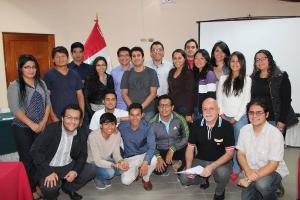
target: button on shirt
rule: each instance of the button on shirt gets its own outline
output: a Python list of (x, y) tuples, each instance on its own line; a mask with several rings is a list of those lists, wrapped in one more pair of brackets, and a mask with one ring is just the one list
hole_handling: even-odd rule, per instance
[(145, 66), (149, 67), (155, 70), (157, 74), (159, 81), (159, 86), (157, 92), (157, 96), (160, 96), (168, 93), (168, 80), (169, 71), (172, 69), (173, 65), (171, 62), (164, 60), (162, 60), (162, 63), (158, 66), (154, 64), (152, 60), (145, 62)]
[(249, 166), (253, 169), (259, 169), (267, 165), (269, 161), (273, 160), (274, 161), (279, 161), (279, 165), (276, 171), (280, 174), (282, 178), (289, 174), (287, 167), (283, 159), (284, 153), (284, 141), (283, 137), (281, 133), (277, 128), (266, 122), (261, 132), (257, 136), (254, 132), (252, 124), (248, 124), (241, 129), (238, 141), (236, 148), (240, 151), (244, 153)]
[(67, 133), (63, 125), (62, 126), (62, 130), (61, 139), (57, 150), (54, 156), (49, 165), (53, 167), (58, 167), (65, 166), (71, 163), (72, 161), (72, 159), (70, 155), (71, 151), (72, 144), (74, 136), (78, 135), (77, 134), (77, 130), (74, 131), (71, 135)]

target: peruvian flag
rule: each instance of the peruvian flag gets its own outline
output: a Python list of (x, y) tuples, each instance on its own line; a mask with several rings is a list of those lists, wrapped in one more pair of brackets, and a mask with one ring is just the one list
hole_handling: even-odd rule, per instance
[(108, 64), (106, 72), (109, 73), (111, 72), (111, 62), (108, 49), (99, 25), (98, 20), (96, 17), (94, 28), (93, 26), (93, 28), (86, 41), (84, 45), (84, 62), (90, 64), (92, 64), (93, 61), (96, 57), (101, 56), (105, 57), (107, 61)]

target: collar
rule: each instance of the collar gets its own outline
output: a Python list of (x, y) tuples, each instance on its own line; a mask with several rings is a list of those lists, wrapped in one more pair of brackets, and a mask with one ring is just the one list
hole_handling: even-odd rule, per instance
[(171, 115), (168, 121), (169, 122), (166, 122), (162, 120), (160, 114), (158, 114), (158, 121), (160, 122), (169, 124), (173, 119), (173, 113), (171, 113)]
[[(217, 127), (221, 127), (222, 123), (222, 119), (219, 115), (217, 122), (216, 120), (216, 124), (213, 126), (215, 127), (217, 123)], [(200, 123), (200, 127), (203, 127), (204, 126), (204, 122), (206, 127), (206, 122), (204, 117), (203, 117)]]

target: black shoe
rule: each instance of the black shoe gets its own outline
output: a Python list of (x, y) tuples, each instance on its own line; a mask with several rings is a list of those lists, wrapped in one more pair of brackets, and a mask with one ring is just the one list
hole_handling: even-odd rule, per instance
[(62, 191), (67, 194), (69, 195), (70, 199), (75, 200), (79, 200), (83, 198), (82, 195), (81, 195), (76, 192), (75, 191), (71, 192), (67, 190), (62, 187)]
[(283, 197), (285, 192), (285, 190), (282, 184), (282, 182), (279, 183), (281, 184), (279, 184), (277, 189), (276, 192), (276, 196), (279, 198)]
[(214, 194), (214, 200), (224, 200), (225, 198), (225, 191), (221, 194), (223, 195), (218, 195)]
[(205, 181), (205, 183), (201, 183), (200, 186), (200, 188), (205, 189), (207, 189), (209, 186), (209, 182), (207, 178)]

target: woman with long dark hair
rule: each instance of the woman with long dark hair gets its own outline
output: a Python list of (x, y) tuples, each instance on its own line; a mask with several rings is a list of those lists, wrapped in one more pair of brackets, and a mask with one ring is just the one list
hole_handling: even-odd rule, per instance
[(107, 66), (107, 62), (105, 58), (101, 56), (95, 58), (92, 65), (92, 69), (90, 74), (85, 82), (85, 89), (84, 89), (86, 101), (87, 110), (90, 120), (94, 112), (103, 108), (104, 108), (103, 102), (105, 93), (108, 90), (114, 90), (114, 84), (112, 76), (106, 73)]
[(20, 55), (18, 62), (18, 79), (12, 82), (8, 88), (7, 95), (9, 107), (15, 118), (14, 119), (12, 125), (12, 131), (15, 141), (20, 161), (22, 161), (24, 165), (29, 178), (33, 194), (33, 198), (35, 199), (39, 198), (39, 194), (36, 191), (36, 184), (35, 175), (36, 171), (31, 157), (29, 153), (31, 146), (36, 138), (45, 128), (49, 115), (51, 103), (50, 104), (50, 99), (46, 85), (40, 78), (39, 66), (37, 60), (31, 55)]
[(230, 54), (230, 52), (229, 48), (226, 43), (222, 41), (218, 41), (213, 47), (212, 51), (211, 52), (211, 63), (213, 67), (215, 73), (218, 79), (223, 75), (227, 75), (229, 72), (228, 62)]
[(195, 84), (194, 85), (194, 120), (202, 116), (202, 103), (206, 98), (211, 97), (215, 99), (216, 99), (216, 83), (218, 80), (214, 72), (210, 63), (210, 57), (208, 52), (204, 49), (200, 49), (195, 53), (194, 58), (194, 68), (193, 66), (194, 80)]
[[(231, 55), (229, 59), (229, 66), (230, 64), (229, 73), (230, 74), (221, 76), (219, 82), (217, 92), (217, 99), (220, 111), (220, 116), (225, 120), (232, 124), (234, 129), (235, 142), (237, 143), (240, 131), (241, 128), (248, 123), (246, 112), (246, 107), (251, 98), (251, 78), (248, 76), (246, 76), (246, 62), (245, 58), (243, 54), (235, 50)], [(239, 175), (240, 171), (239, 165), (236, 159), (236, 155), (233, 158), (233, 170), (231, 174), (230, 178), (233, 182), (236, 181)]]
[(272, 124), (276, 126), (279, 130), (284, 131), (286, 127), (294, 124), (298, 122), (298, 120), (291, 106), (291, 86), (290, 81), (286, 72), (280, 70), (273, 58), (272, 54), (267, 50), (262, 49), (258, 51), (255, 55), (254, 60), (254, 66), (252, 75), (251, 76), (252, 80), (251, 99), (259, 99), (263, 101), (266, 105), (269, 105), (269, 112), (268, 121)]
[(169, 90), (169, 94), (174, 101), (174, 111), (177, 112), (185, 117), (188, 122), (192, 122), (193, 106), (193, 75), (192, 71), (188, 69), (188, 67), (187, 58), (185, 52), (181, 49), (177, 49), (172, 53), (172, 57), (174, 68), (170, 70), (168, 78)]

